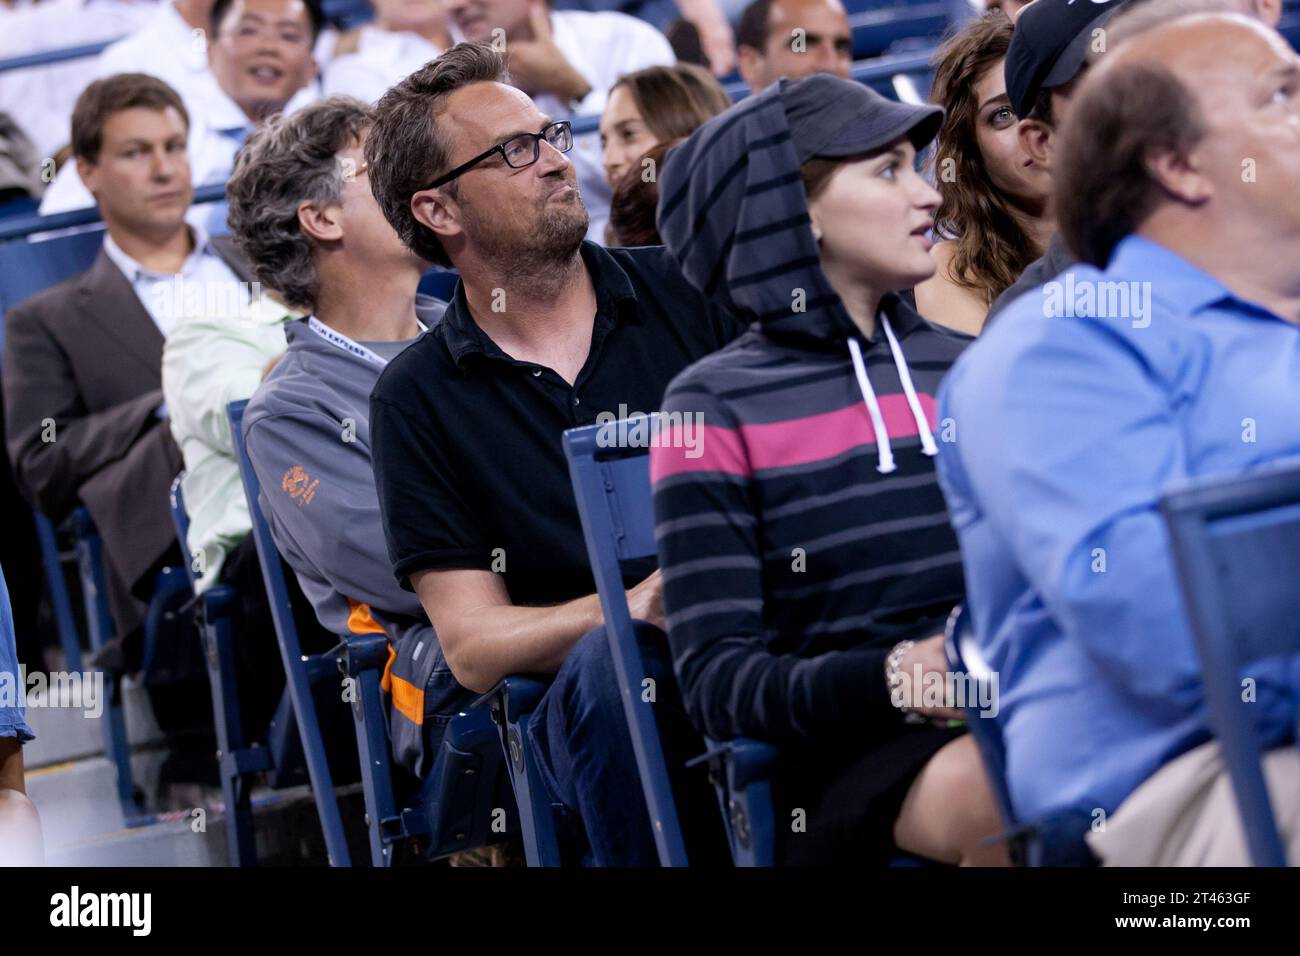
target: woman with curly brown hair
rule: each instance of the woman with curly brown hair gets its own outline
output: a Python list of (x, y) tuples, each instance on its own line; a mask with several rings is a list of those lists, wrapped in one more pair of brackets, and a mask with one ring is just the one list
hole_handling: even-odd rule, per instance
[(931, 100), (946, 110), (933, 161), (935, 180), (943, 201), (936, 215), (935, 276), (915, 289), (918, 311), (931, 320), (971, 334), (979, 334), (991, 303), (1043, 252), (1055, 227), (1049, 203), (1051, 176), (1022, 149), (1017, 130), (1019, 122), (1010, 105), (1005, 86), (1004, 63), (1013, 32), (1012, 22), (998, 9), (972, 21), (950, 39), (937, 54)]

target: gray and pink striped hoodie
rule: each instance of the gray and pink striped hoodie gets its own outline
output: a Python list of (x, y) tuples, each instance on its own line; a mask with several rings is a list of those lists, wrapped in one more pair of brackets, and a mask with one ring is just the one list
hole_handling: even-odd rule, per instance
[(889, 701), (884, 660), (897, 641), (936, 634), (964, 592), (960, 555), (934, 471), (937, 443), (947, 437), (935, 418), (938, 383), (971, 338), (929, 324), (898, 294), (884, 297), (872, 339), (861, 336), (822, 271), (778, 84), (710, 122), (668, 155), (661, 171), (660, 233), (691, 282), (734, 312), (756, 320), (743, 337), (687, 369), (672, 382), (663, 401), (668, 421), (703, 423), (690, 448), (665, 431), (651, 454), (657, 536), (670, 641), (686, 707), (699, 728), (716, 739), (751, 736), (780, 743), (860, 739), (865, 730), (902, 719)]

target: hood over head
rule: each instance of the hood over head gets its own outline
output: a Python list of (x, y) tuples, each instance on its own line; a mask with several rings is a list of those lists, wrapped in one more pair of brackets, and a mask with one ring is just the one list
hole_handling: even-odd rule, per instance
[(661, 166), (658, 228), (665, 245), (692, 286), (738, 315), (757, 319), (767, 333), (845, 339), (856, 329), (821, 267), (818, 247), (812, 229), (799, 166), (813, 157), (850, 157), (876, 151), (907, 135), (919, 151), (936, 136), (943, 114), (938, 107), (905, 105), (887, 99), (862, 84), (822, 73), (797, 80), (782, 80), (708, 121), (667, 154)]

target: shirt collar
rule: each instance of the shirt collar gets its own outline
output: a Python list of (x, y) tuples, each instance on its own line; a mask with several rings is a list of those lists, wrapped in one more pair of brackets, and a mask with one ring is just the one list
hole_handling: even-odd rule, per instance
[[(106, 232), (103, 245), (105, 253), (129, 281), (133, 283), (141, 278), (165, 279), (171, 276), (147, 270), (123, 250), (112, 238), (111, 232)], [(180, 274), (189, 274), (202, 256), (215, 253), (211, 246), (210, 235), (199, 225), (188, 225), (194, 241), (194, 248), (181, 267)]]
[(1152, 295), (1172, 304), (1180, 313), (1194, 314), (1227, 298), (1234, 298), (1233, 293), (1219, 281), (1163, 245), (1134, 233), (1123, 239), (1116, 248), (1104, 272), (1108, 278), (1152, 282)]
[[(593, 282), (597, 300), (596, 323), (598, 328), (611, 325), (617, 320), (635, 318), (637, 297), (630, 279), (618, 263), (602, 246), (585, 240), (581, 247), (581, 255)], [(499, 348), (472, 318), (468, 305), (463, 283), (458, 282), (452, 300), (448, 306), (440, 324), (445, 343), (453, 359), (463, 369), (467, 360), (475, 355), (514, 361)]]

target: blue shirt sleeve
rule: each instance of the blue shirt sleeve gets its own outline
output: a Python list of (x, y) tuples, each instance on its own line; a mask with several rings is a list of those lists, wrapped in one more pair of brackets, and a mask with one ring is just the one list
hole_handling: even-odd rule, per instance
[(35, 738), (24, 717), (24, 706), (26, 687), (18, 666), (12, 611), (2, 571), (0, 571), (0, 737), (16, 737), (24, 743)]

